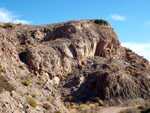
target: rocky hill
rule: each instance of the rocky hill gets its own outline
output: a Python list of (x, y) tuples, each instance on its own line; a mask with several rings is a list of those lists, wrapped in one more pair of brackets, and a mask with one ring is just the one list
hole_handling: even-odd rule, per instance
[(99, 104), (112, 105), (136, 105), (148, 103), (150, 100), (150, 66), (147, 60), (128, 49), (121, 46), (119, 41), (117, 35), (108, 22), (99, 20), (78, 20), (76, 21), (71, 21), (62, 23), (37, 26), (32, 26), (19, 24), (1, 23), (0, 28), (0, 101), (0, 112), (7, 113), (51, 113), (55, 112), (56, 113), (60, 111), (69, 113), (69, 108), (72, 104), (92, 102), (98, 102)]

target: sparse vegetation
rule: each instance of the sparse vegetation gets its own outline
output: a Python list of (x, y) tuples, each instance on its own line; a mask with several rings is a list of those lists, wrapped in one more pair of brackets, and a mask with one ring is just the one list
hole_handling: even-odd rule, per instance
[(75, 105), (69, 108), (69, 111), (72, 113), (97, 113), (97, 112), (100, 108), (98, 103), (92, 103), (92, 101), (87, 101), (87, 103), (83, 103), (79, 105), (79, 103), (77, 106)]
[(150, 113), (150, 105), (146, 105), (144, 106), (139, 106), (138, 108), (140, 112), (141, 113)]
[(55, 111), (53, 112), (55, 113), (61, 113), (61, 111), (57, 110)]
[(42, 84), (42, 81), (38, 81), (37, 84), (40, 85)]
[(33, 93), (32, 96), (35, 97), (38, 95), (35, 93)]
[(8, 81), (5, 77), (1, 76), (0, 77), (0, 94), (3, 90), (4, 89), (10, 92), (14, 90), (15, 90), (14, 86), (8, 82)]
[(44, 82), (44, 79), (40, 77), (40, 80)]
[(104, 102), (98, 97), (91, 97), (89, 101), (86, 102), (87, 105), (94, 104), (97, 106), (104, 106)]
[(74, 101), (74, 97), (72, 96), (68, 96), (67, 99), (69, 102), (73, 102)]
[[(9, 27), (5, 29), (3, 27), (0, 35), (2, 38), (1, 51), (2, 58), (0, 64), (0, 75), (9, 78), (1, 79), (0, 77), (0, 92), (6, 90), (11, 92), (13, 89), (12, 84), (14, 84), (17, 91), (12, 93), (4, 92), (1, 96), (1, 100), (8, 108), (12, 106), (11, 97), (15, 99), (15, 105), (22, 107), (24, 111), (30, 112), (30, 108), (38, 106), (37, 107), (34, 112), (48, 112), (61, 113), (70, 108), (75, 111), (69, 113), (96, 113), (97, 110), (111, 105), (117, 107), (130, 104), (140, 104), (149, 100), (149, 88), (150, 84), (149, 80), (150, 68), (149, 64), (145, 63), (139, 56), (135, 56), (131, 51), (128, 51), (128, 56), (124, 47), (121, 46), (117, 37), (114, 31), (112, 31), (110, 27), (107, 27), (108, 23), (104, 20), (83, 20), (83, 23), (78, 21), (72, 22), (74, 23), (69, 22), (61, 24), (37, 26), (30, 26), (28, 27), (17, 25), (16, 30), (8, 31)], [(150, 110), (150, 106), (141, 106), (137, 109), (142, 113), (148, 113)], [(132, 113), (137, 110), (130, 109), (121, 112), (123, 113)], [(50, 38), (52, 40), (50, 45), (44, 43), (49, 43)], [(111, 57), (107, 56), (107, 52), (110, 52)], [(45, 37), (45, 39), (41, 41), (40, 37)], [(0, 107), (4, 112), (5, 108)], [(140, 69), (145, 68), (145, 72)], [(9, 104), (4, 102), (8, 100)], [(4, 100), (7, 95), (8, 99)], [(82, 37), (78, 37), (79, 33)], [(128, 62), (124, 62), (125, 58)], [(117, 104), (122, 103), (121, 106)], [(39, 46), (40, 47), (34, 47), (32, 46)], [(19, 108), (15, 110), (17, 112)], [(93, 47), (95, 51), (93, 52)], [(134, 106), (129, 106), (130, 108)]]
[(22, 83), (23, 85), (28, 86), (30, 85), (30, 82), (27, 80), (23, 80)]
[(26, 49), (26, 47), (24, 45), (20, 47), (20, 50), (25, 51)]
[(36, 104), (36, 101), (32, 98), (27, 98), (27, 101), (30, 106), (34, 107), (38, 106)]
[(51, 101), (51, 97), (50, 96), (46, 98), (48, 99), (46, 100)]
[(0, 63), (0, 72), (2, 69), (2, 65)]
[(104, 24), (105, 26), (107, 23), (108, 22), (102, 19), (98, 20), (100, 19), (97, 19), (93, 22), (100, 25)]
[(139, 110), (143, 110), (144, 108), (144, 106), (139, 106), (138, 108)]
[(12, 30), (16, 28), (17, 27), (16, 24), (8, 23), (6, 23), (0, 27), (4, 28), (8, 30)]
[(30, 92), (26, 92), (27, 95), (30, 95)]

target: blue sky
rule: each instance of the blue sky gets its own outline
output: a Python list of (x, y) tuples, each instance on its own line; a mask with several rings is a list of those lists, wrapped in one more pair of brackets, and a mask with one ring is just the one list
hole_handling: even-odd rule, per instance
[(103, 19), (108, 21), (111, 25), (111, 26), (116, 32), (120, 41), (123, 46), (128, 47), (137, 53), (146, 58), (150, 61), (150, 0), (95, 0), (25, 0), (25, 2), (22, 0), (1, 0), (0, 3), (0, 21), (7, 22), (20, 23), (34, 25), (38, 25), (55, 23), (69, 21), (69, 20), (90, 19)]

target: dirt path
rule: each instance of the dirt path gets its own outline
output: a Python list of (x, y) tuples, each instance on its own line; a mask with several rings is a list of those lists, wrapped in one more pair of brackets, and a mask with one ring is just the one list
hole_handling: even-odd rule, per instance
[(108, 108), (104, 108), (97, 112), (98, 113), (119, 113), (119, 112), (128, 108), (131, 108), (129, 107), (110, 107)]

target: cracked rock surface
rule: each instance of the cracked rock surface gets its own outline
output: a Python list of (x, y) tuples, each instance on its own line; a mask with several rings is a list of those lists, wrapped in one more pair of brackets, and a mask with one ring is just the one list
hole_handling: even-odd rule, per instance
[[(107, 105), (131, 105), (144, 104), (150, 102), (150, 66), (147, 60), (128, 49), (121, 46), (116, 33), (111, 27), (109, 23), (100, 25), (94, 23), (94, 20), (79, 20), (75, 21), (72, 21), (47, 25), (36, 26), (28, 25), (16, 25), (15, 28), (7, 29), (3, 27), (0, 27), (0, 112), (7, 113), (13, 112), (24, 113), (53, 113), (54, 111), (59, 110), (63, 113), (69, 113), (68, 107), (79, 102), (85, 103), (95, 97), (97, 97)], [(71, 95), (75, 98), (73, 103), (67, 101), (67, 97)], [(32, 98), (36, 102), (36, 106), (32, 105), (28, 100)]]

